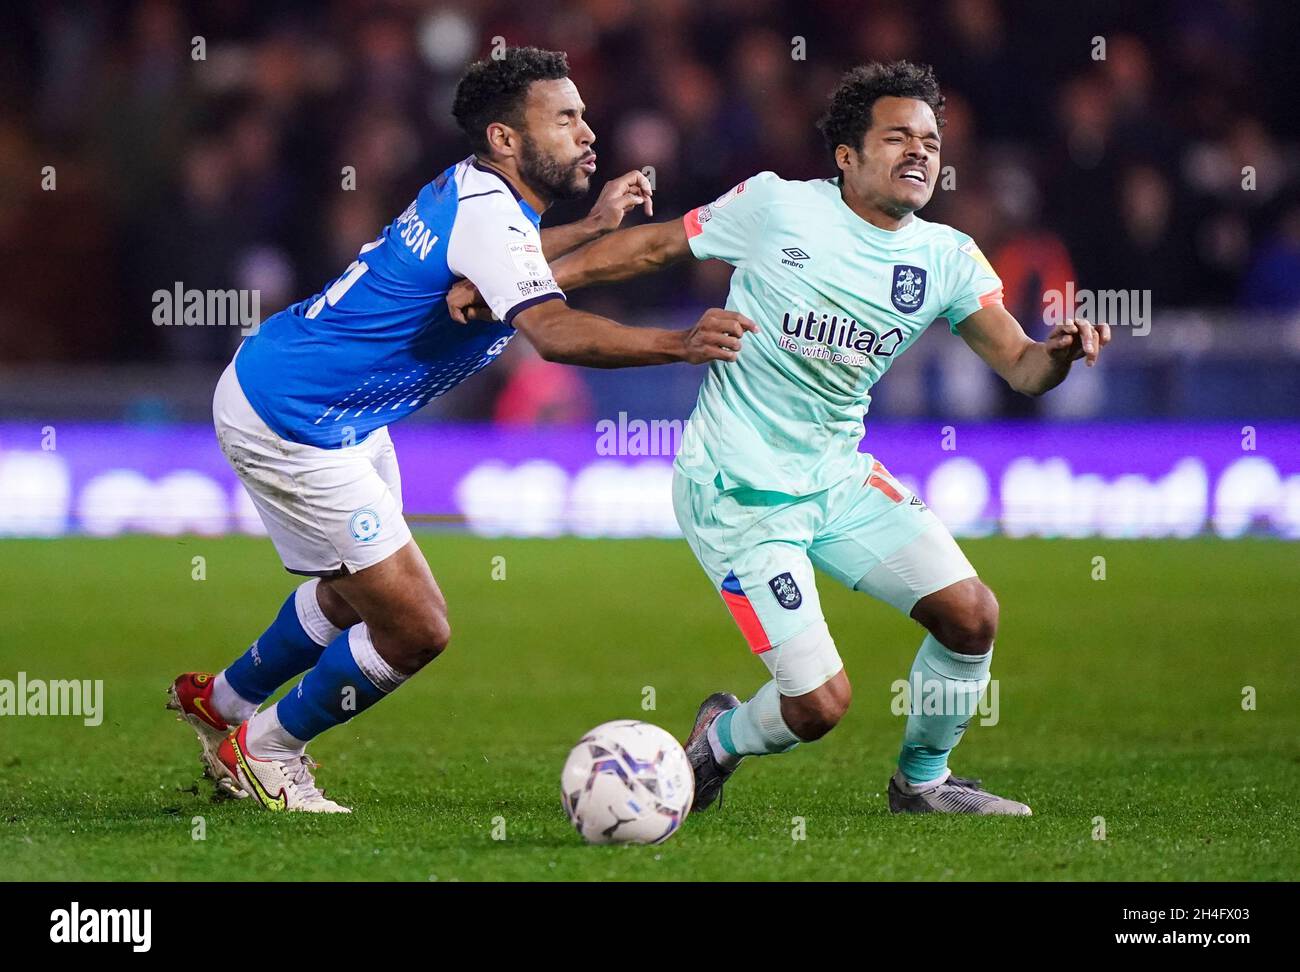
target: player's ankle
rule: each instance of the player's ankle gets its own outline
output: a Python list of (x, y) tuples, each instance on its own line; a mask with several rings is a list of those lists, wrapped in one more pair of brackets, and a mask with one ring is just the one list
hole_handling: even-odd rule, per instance
[(730, 712), (724, 712), (711, 722), (706, 731), (707, 740), (714, 759), (721, 768), (733, 771), (742, 759), (744, 755), (733, 752), (724, 744), (719, 732), (719, 724), (724, 717), (730, 718)]
[(228, 726), (234, 727), (251, 718), (258, 711), (258, 703), (249, 701), (239, 694), (229, 683), (224, 670), (215, 677), (209, 699), (211, 709), (216, 716), (225, 721)]
[(250, 720), (245, 737), (245, 747), (247, 752), (256, 759), (279, 761), (291, 761), (301, 757), (305, 752), (306, 743), (290, 734), (280, 723), (273, 706), (269, 709), (259, 712)]

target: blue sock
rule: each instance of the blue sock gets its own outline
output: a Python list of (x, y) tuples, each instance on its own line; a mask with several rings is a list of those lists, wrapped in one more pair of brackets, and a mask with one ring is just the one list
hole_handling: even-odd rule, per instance
[(240, 658), (225, 669), (224, 675), (230, 687), (244, 700), (259, 706), (287, 681), (315, 665), (327, 645), (339, 636), (340, 630), (327, 620), (320, 608), (315, 593), (320, 580), (314, 578), (300, 586), (285, 602), (271, 625)]
[(953, 652), (927, 634), (918, 652), (908, 680), (911, 702), (899, 764), (904, 777), (912, 784), (928, 782), (945, 774), (949, 753), (961, 739), (969, 723), (976, 713), (979, 701), (988, 683), (992, 650), (982, 655), (967, 655)]
[(341, 634), (326, 647), (315, 667), (306, 673), (299, 685), (276, 704), (274, 714), (281, 727), (295, 739), (305, 743), (326, 730), (347, 721), (376, 703), (399, 686), (406, 677), (391, 667), (375, 650), (366, 625), (362, 623), (354, 626)]

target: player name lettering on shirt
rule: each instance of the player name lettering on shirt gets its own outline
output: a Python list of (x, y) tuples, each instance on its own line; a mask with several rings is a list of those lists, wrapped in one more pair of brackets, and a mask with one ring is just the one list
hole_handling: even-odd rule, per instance
[(412, 202), (396, 221), (394, 225), (402, 228), (399, 238), (421, 261), (425, 260), (440, 238), (434, 235), (418, 215), (416, 209), (416, 202)]

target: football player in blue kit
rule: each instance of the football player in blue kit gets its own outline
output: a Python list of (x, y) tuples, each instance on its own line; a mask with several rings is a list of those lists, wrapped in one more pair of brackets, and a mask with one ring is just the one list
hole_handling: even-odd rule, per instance
[[(546, 360), (596, 367), (734, 361), (751, 322), (739, 313), (713, 308), (688, 330), (634, 328), (569, 308), (547, 262), (617, 227), (627, 211), (639, 205), (652, 212), (651, 185), (639, 171), (609, 183), (585, 221), (539, 231), (540, 216), (553, 201), (583, 196), (596, 169), (595, 139), (564, 54), (519, 47), (471, 66), (458, 84), (452, 113), (472, 144), (473, 154), (442, 172), (323, 291), (270, 317), (241, 346), (216, 387), (213, 418), (221, 448), (247, 489), (287, 570), (310, 578), (290, 595), (265, 633), (220, 673), (185, 672), (171, 684), (168, 703), (198, 734), (205, 770), (224, 791), (276, 811), (349, 812), (317, 787), (305, 748), (312, 739), (378, 702), (444, 651), (451, 637), (446, 602), (402, 515), (399, 469), (387, 427), (487, 366), (520, 331)], [(499, 320), (468, 329), (451, 322), (444, 296), (458, 279), (471, 280)], [(260, 708), (278, 687), (304, 672), (298, 684), (274, 706)]]

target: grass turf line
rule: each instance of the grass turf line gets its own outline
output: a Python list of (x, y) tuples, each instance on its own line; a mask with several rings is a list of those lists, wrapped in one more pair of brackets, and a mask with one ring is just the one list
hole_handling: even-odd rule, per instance
[[(1299, 678), (1292, 654), (1300, 570), (1296, 545), (1267, 541), (972, 540), (962, 544), (1003, 605), (993, 676), (1000, 680), (1000, 723), (973, 727), (951, 761), (957, 771), (1033, 806), (1035, 817), (1016, 820), (891, 816), (883, 799), (903, 725), (889, 709), (892, 682), (906, 676), (922, 632), (886, 606), (819, 578), (824, 608), (855, 688), (854, 706), (826, 740), (781, 757), (748, 760), (727, 791), (725, 809), (693, 817), (667, 845), (648, 848), (587, 848), (572, 831), (559, 805), (558, 774), (567, 750), (583, 731), (606, 719), (640, 716), (683, 736), (702, 696), (722, 687), (747, 696), (766, 679), (684, 544), (671, 541), (500, 540), (425, 533), (419, 538), (451, 604), (452, 648), (385, 703), (313, 743), (321, 784), (356, 811), (350, 818), (266, 814), (244, 803), (211, 803), (190, 731), (163, 710), (164, 688), (180, 670), (220, 668), (261, 632), (293, 585), (265, 539), (233, 538), (5, 540), (0, 546), (0, 678), (103, 678), (105, 723), (90, 729), (74, 718), (0, 717), (0, 880), (182, 880), (1294, 880), (1300, 873), (1300, 839), (1288, 785), (1300, 760)], [(1106, 556), (1108, 580), (1090, 580), (1094, 556)], [(1245, 685), (1257, 690), (1257, 710), (1241, 709)], [(206, 581), (192, 580), (194, 556), (205, 557)], [(506, 580), (491, 579), (495, 556), (505, 556)], [(506, 841), (491, 839), (496, 817), (505, 819)], [(1093, 840), (1095, 817), (1105, 818), (1106, 840)], [(196, 816), (203, 817), (207, 839), (193, 840)], [(808, 839), (791, 839), (800, 816)], [(649, 686), (657, 708), (641, 709)]]

